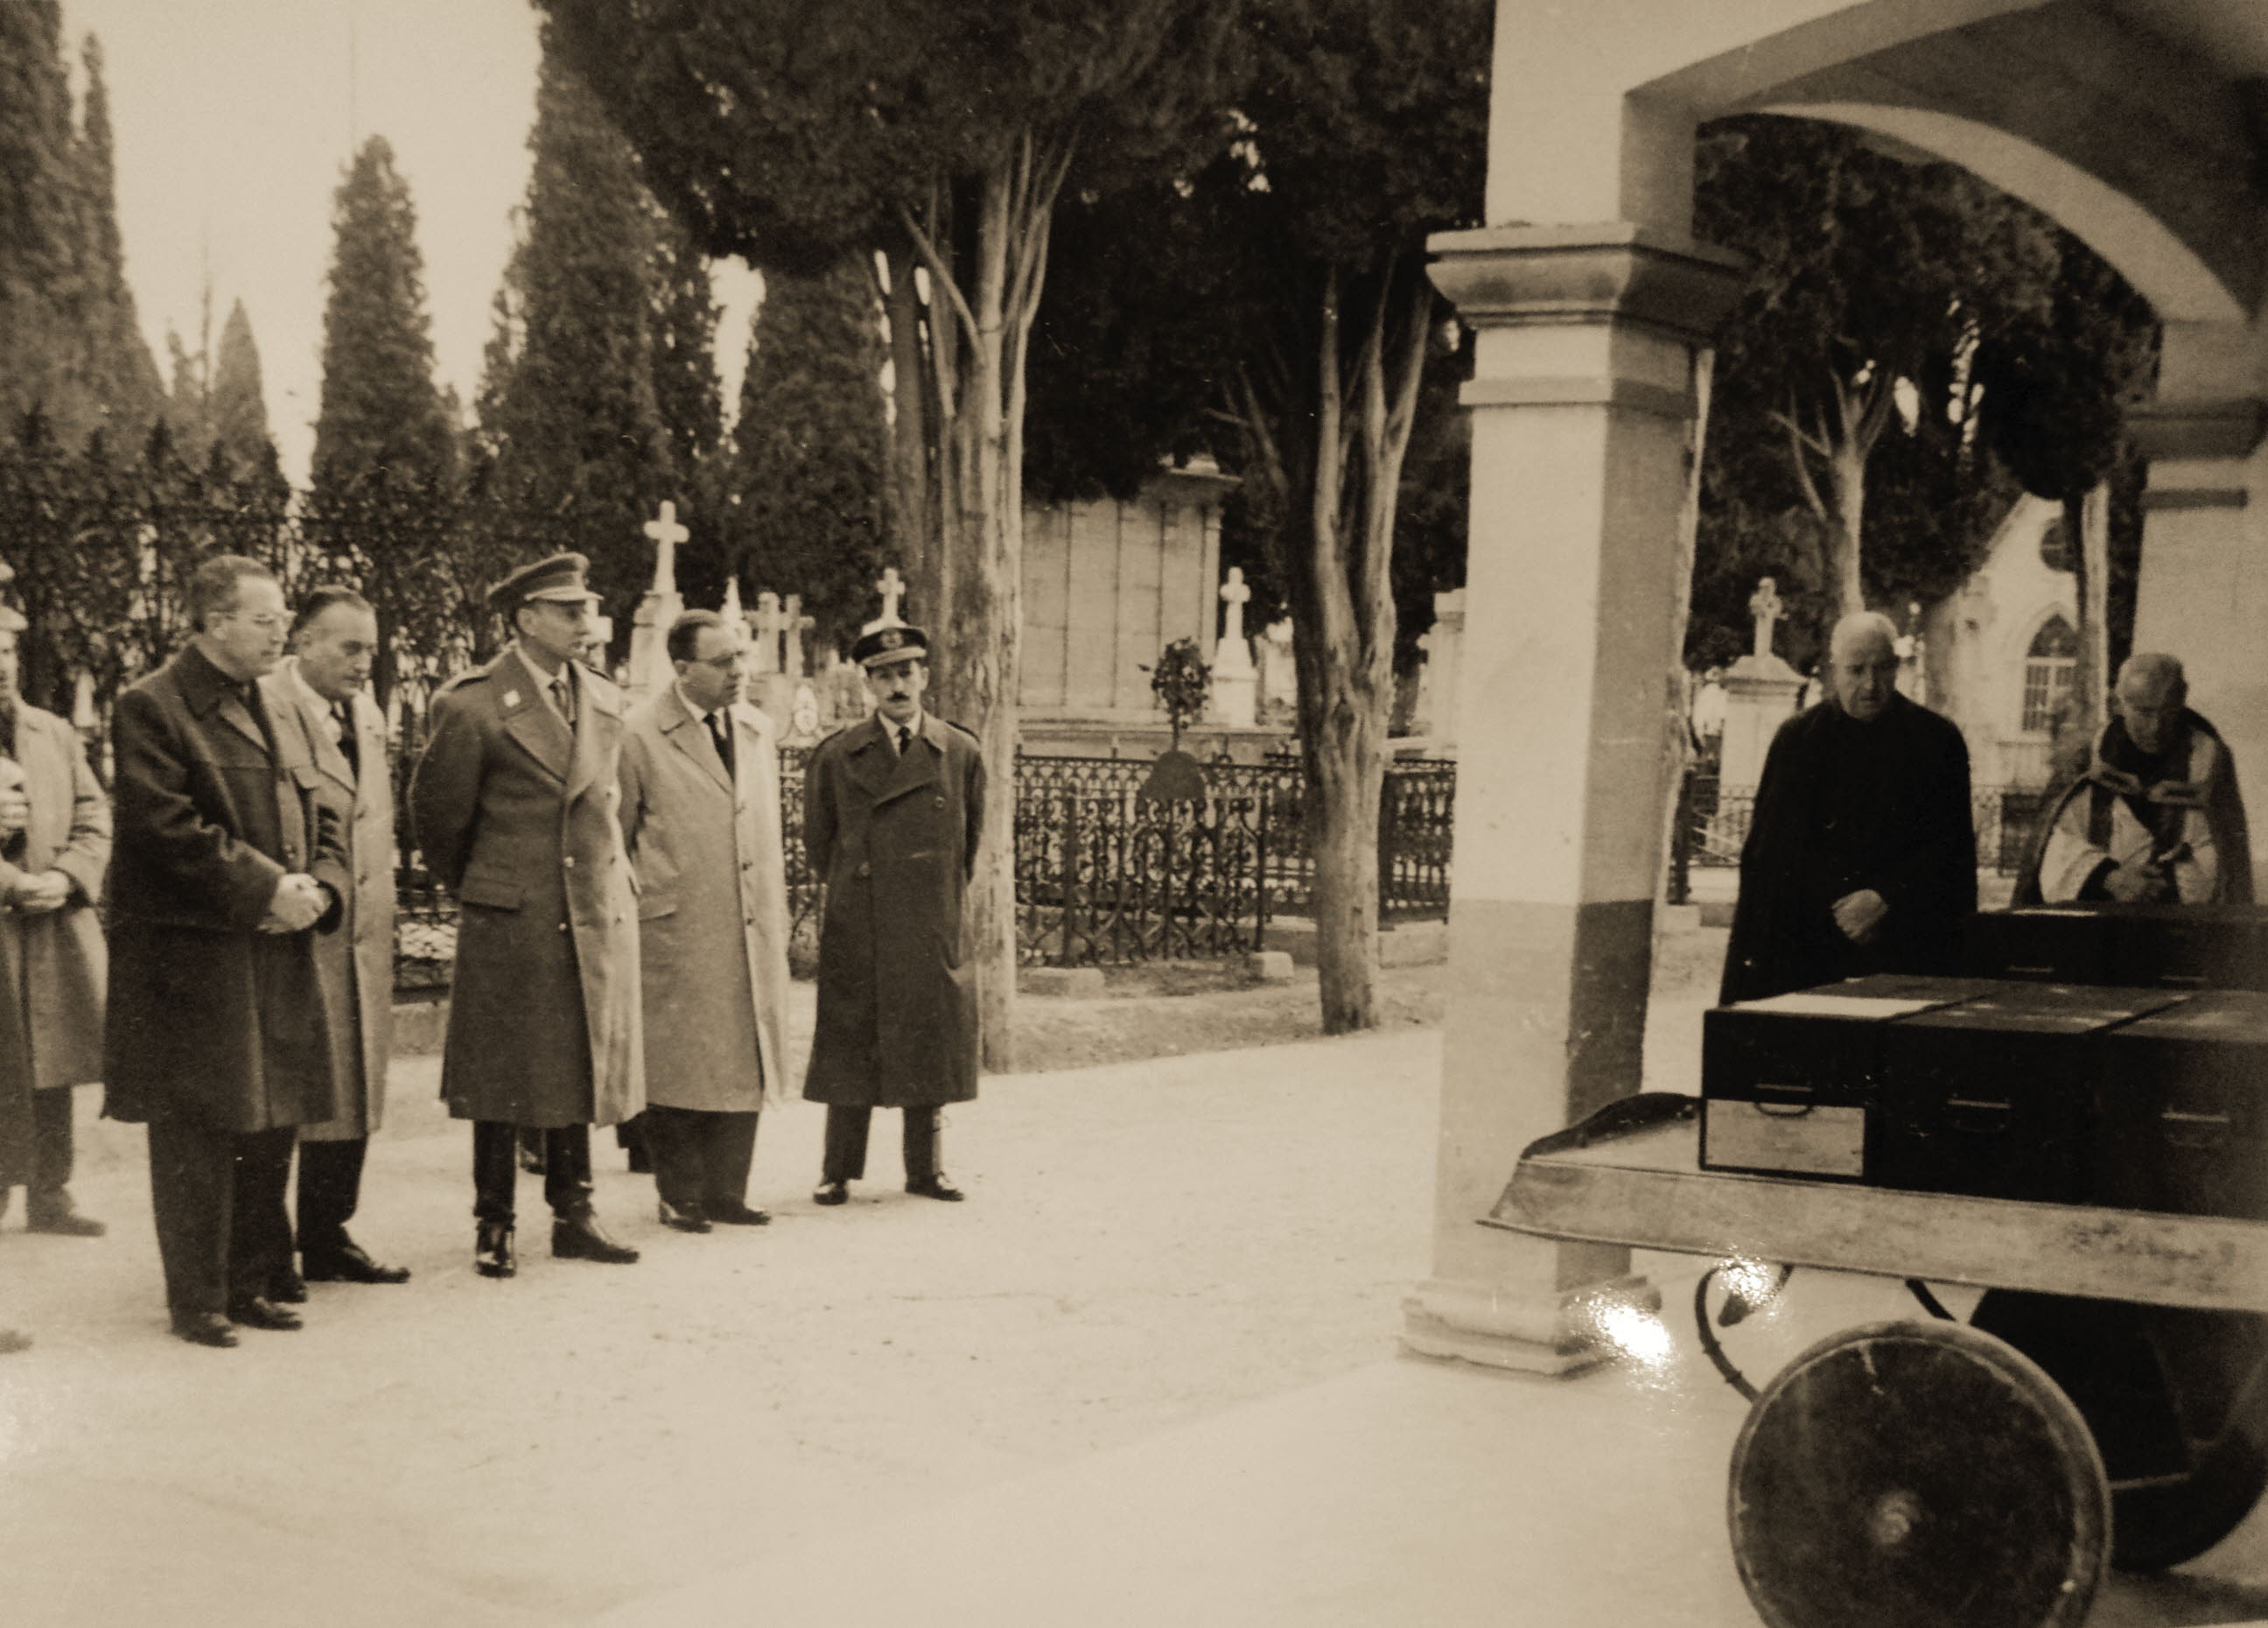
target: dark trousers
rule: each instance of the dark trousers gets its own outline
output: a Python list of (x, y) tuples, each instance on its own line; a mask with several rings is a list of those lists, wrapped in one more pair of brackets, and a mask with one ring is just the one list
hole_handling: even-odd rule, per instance
[(744, 1204), (760, 1115), (753, 1111), (709, 1111), (652, 1105), (640, 1116), (659, 1197), (674, 1209), (697, 1213), (709, 1208)]
[[(515, 1216), (516, 1156), (520, 1128), (504, 1122), (475, 1121), (473, 1155), (476, 1219), (511, 1225)], [(544, 1193), (555, 1215), (565, 1216), (590, 1207), (593, 1187), (588, 1125), (543, 1128)]]
[(153, 1209), (170, 1308), (175, 1313), (225, 1312), (231, 1304), (265, 1294), (272, 1275), (290, 1264), (291, 1234), (285, 1197), (295, 1127), (239, 1134), (186, 1118), (155, 1118), (147, 1125)]
[(52, 1087), (32, 1092), (33, 1131), (33, 1175), (29, 1189), (34, 1205), (44, 1196), (59, 1194), (68, 1186), (73, 1175), (75, 1154), (73, 1118), (74, 1092), (70, 1087)]
[(320, 1254), (342, 1249), (350, 1241), (345, 1228), (357, 1212), (368, 1140), (361, 1139), (302, 1141), (298, 1144), (298, 1173), (296, 1197), (297, 1242), (301, 1253)]
[[(848, 1182), (863, 1178), (872, 1111), (869, 1108), (829, 1105), (827, 1116), (822, 1172), (822, 1182)], [(905, 1177), (909, 1183), (934, 1179), (939, 1169), (939, 1113), (936, 1107), (909, 1107), (903, 1110), (902, 1153)]]

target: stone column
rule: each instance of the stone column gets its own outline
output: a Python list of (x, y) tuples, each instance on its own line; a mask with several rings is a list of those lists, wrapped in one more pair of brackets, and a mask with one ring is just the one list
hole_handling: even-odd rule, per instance
[[(2158, 399), (2129, 416), (2137, 445), (2150, 461), (2133, 649), (2167, 651), (2182, 659), (2189, 678), (2191, 703), (2219, 729), (2232, 750), (2248, 811), (2268, 807), (2268, 665), (2261, 661), (2261, 628), (2268, 622), (2268, 411), (2261, 381), (2268, 373), (2268, 343), (2258, 329), (2235, 323), (2169, 322), (2165, 327)], [(2268, 897), (2268, 843), (2255, 840), (2256, 892)]]
[(1620, 221), (1595, 226), (1497, 226), (1435, 237), (1434, 278), (1477, 335), (1476, 372), (1463, 397), (1474, 411), (1467, 628), (1457, 693), (1460, 777), (1432, 1271), (1406, 1301), (1405, 1342), (1416, 1351), (1509, 1367), (1561, 1373), (1592, 1360), (1598, 1300), (1653, 1297), (1620, 1247), (1556, 1244), (1476, 1225), (1496, 1203), (1523, 1145), (1638, 1088), (1673, 731), (1683, 727), (1679, 657), (1684, 596), (1679, 532), (1693, 446), (1696, 357), (1740, 290), (1737, 258), (1668, 232)]

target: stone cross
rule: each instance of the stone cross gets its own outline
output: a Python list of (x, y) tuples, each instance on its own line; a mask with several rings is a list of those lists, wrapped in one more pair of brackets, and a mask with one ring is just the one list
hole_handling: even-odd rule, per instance
[(806, 675), (805, 635), (815, 627), (815, 619), (802, 613), (800, 594), (790, 594), (785, 598), (783, 627), (785, 642), (784, 672), (799, 680)]
[(905, 586), (895, 567), (887, 568), (876, 586), (882, 598), (882, 609), (875, 626), (902, 625), (899, 607)]
[(1219, 590), (1219, 596), (1226, 606), (1223, 640), (1241, 640), (1244, 637), (1242, 627), (1243, 606), (1252, 598), (1252, 590), (1247, 586), (1241, 567), (1232, 567), (1227, 571), (1226, 579)]
[(664, 594), (675, 593), (674, 559), (675, 547), (689, 540), (689, 531), (677, 521), (674, 501), (663, 501), (655, 519), (645, 524), (642, 530), (657, 544), (657, 557), (653, 592)]
[(1775, 578), (1768, 576), (1761, 579), (1758, 588), (1749, 602), (1748, 607), (1755, 619), (1753, 653), (1759, 657), (1768, 657), (1773, 653), (1774, 624), (1784, 614), (1782, 602), (1778, 595)]
[(777, 593), (767, 590), (758, 595), (756, 610), (749, 619), (756, 636), (756, 657), (755, 671), (761, 674), (780, 671), (780, 634), (786, 621)]

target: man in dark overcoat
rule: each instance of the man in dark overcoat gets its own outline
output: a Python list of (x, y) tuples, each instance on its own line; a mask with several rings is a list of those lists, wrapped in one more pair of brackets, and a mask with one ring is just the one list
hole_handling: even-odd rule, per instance
[(861, 1178), (872, 1109), (902, 1109), (906, 1191), (950, 1202), (964, 1197), (939, 1168), (939, 1109), (976, 1096), (979, 1029), (966, 894), (982, 831), (986, 779), (976, 737), (921, 707), (928, 674), (927, 638), (918, 628), (893, 624), (865, 632), (852, 647), (876, 710), (866, 720), (830, 736), (813, 750), (806, 775), (805, 842), (811, 868), (825, 883), (815, 1034), (803, 1094), (828, 1107), (819, 1204), (844, 1204), (849, 1182)]
[(0, 756), (20, 782), (27, 809), (21, 828), (0, 840), (0, 969), (26, 1051), (23, 1081), (29, 1102), (30, 1136), (26, 1226), (29, 1231), (87, 1237), (103, 1235), (103, 1223), (78, 1212), (69, 1190), (74, 1165), (73, 1087), (101, 1078), (107, 952), (99, 911), (112, 843), (109, 799), (92, 770), (77, 732), (65, 719), (23, 701), (18, 688), (18, 635), (28, 625), (17, 611), (0, 606)]
[(588, 636), (591, 603), (585, 556), (571, 552), (524, 567), (495, 586), (489, 598), (517, 637), (492, 662), (457, 680), (435, 699), (429, 737), (409, 795), (423, 863), (461, 903), (441, 1087), (453, 1117), (473, 1120), (477, 1271), (490, 1278), (512, 1277), (516, 1147), (521, 1126), (542, 1132), (554, 1256), (622, 1263), (638, 1258), (602, 1230), (593, 1211), (588, 1128), (628, 1120), (644, 1107), (638, 942), (633, 880), (617, 815), (623, 707), (616, 688), (574, 659)]
[(1740, 866), (1740, 888), (1719, 997), (1727, 1005), (1875, 972), (1952, 974), (1959, 969), (1963, 924), (1976, 909), (1976, 864), (1967, 748), (1956, 726), (1896, 693), (1895, 630), (1885, 617), (1859, 612), (1837, 622), (1829, 644), (1828, 697), (1782, 724), (1766, 755)]
[[(295, 726), (320, 776), (315, 798), (342, 835), (352, 878), (338, 932), (318, 938), (317, 961), (332, 1019), (332, 1057), (343, 1110), (341, 1118), (299, 1130), (296, 1241), (306, 1280), (378, 1285), (407, 1282), (409, 1269), (379, 1263), (350, 1236), (346, 1227), (357, 1212), (369, 1140), (382, 1123), (391, 1035), (395, 902), (395, 832), (385, 717), (366, 690), (379, 636), (373, 608), (359, 593), (328, 585), (311, 591), (298, 608), (291, 637), (292, 652), (263, 681), (272, 718)], [(304, 1285), (287, 1278), (288, 1293), (304, 1299)]]
[(269, 1285), (288, 1265), (291, 1238), (284, 1197), (295, 1127), (336, 1116), (328, 1011), (315, 963), (314, 930), (334, 928), (347, 881), (342, 848), (315, 808), (313, 765), (269, 716), (258, 681), (282, 656), (289, 621), (272, 573), (254, 560), (222, 555), (198, 567), (188, 587), (195, 638), (162, 667), (121, 694), (113, 718), (116, 777), (105, 1064), (106, 1115), (147, 1124), (154, 1212), (174, 1332), (200, 1344), (233, 1345), (232, 1322), (269, 1329), (298, 1328), (298, 1315), (267, 1299)]

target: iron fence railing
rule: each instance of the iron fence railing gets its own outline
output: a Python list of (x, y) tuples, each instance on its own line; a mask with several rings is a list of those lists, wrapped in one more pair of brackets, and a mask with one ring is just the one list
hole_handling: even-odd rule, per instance
[[(1692, 870), (1736, 867), (1749, 831), (1755, 799), (1753, 788), (1723, 789), (1714, 774), (1689, 770), (1683, 782), (1677, 819), (1672, 833), (1670, 902), (1684, 902), (1690, 896)], [(1999, 785), (1972, 788), (1971, 807), (1978, 870), (2005, 876), (2014, 876), (2021, 867), (2054, 792), (2038, 786)]]
[[(1304, 782), (1297, 762), (1206, 765), (1207, 795), (1194, 803), (1157, 804), (1138, 796), (1152, 766), (1145, 761), (1027, 755), (1018, 758), (1016, 830), (1020, 956), (1027, 961), (1080, 965), (1217, 956), (1258, 947), (1270, 917), (1309, 910), (1314, 874), (1303, 814)], [(1387, 773), (1379, 819), (1380, 916), (1384, 920), (1446, 916), (1455, 783), (1454, 762), (1397, 759)], [(406, 811), (409, 773), (421, 743), (416, 717), (407, 715), (394, 768), (402, 863), (398, 873), (397, 985), (406, 994), (446, 987), (454, 946), (455, 907), (420, 864)], [(815, 947), (822, 884), (806, 862), (800, 841), (806, 748), (783, 748), (780, 763), (785, 872), (792, 922), (791, 961), (808, 966)]]

